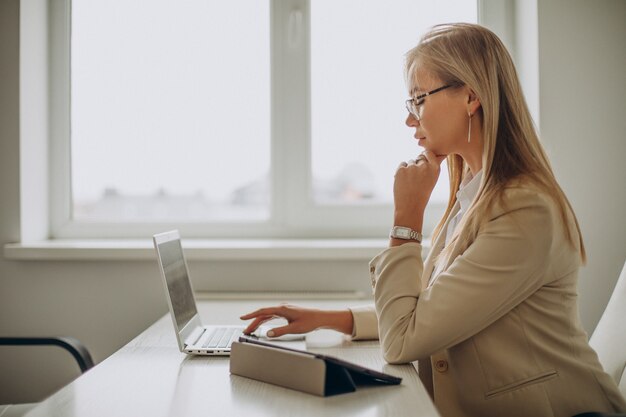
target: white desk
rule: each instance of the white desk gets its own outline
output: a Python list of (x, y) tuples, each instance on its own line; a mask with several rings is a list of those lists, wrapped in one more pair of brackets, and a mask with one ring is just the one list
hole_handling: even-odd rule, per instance
[[(359, 387), (356, 392), (323, 398), (229, 374), (229, 358), (191, 356), (180, 353), (175, 340), (172, 323), (168, 314), (110, 357), (40, 404), (27, 415), (31, 417), (42, 416), (107, 416), (171, 416), (175, 417), (190, 416), (336, 416), (340, 415), (377, 416), (439, 416), (412, 365), (389, 365), (384, 362), (377, 342), (352, 342), (345, 338), (339, 339), (333, 347), (308, 349), (325, 353), (404, 378), (400, 386)], [(260, 306), (273, 305), (274, 301), (200, 301), (199, 309), (205, 323), (239, 324), (238, 316)], [(307, 300), (296, 304), (330, 308), (353, 304), (348, 302)]]

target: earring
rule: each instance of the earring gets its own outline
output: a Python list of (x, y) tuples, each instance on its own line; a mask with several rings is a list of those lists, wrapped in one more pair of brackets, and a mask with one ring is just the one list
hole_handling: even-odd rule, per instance
[(471, 112), (468, 111), (468, 116), (469, 120), (468, 127), (468, 143), (470, 143), (471, 139), (471, 124), (472, 116)]

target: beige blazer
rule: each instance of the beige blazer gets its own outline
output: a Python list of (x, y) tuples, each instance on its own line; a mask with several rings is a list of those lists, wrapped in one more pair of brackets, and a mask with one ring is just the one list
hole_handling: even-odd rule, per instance
[[(471, 245), (463, 252), (456, 247), (441, 273), (428, 282), (434, 267), (434, 260), (444, 246), (447, 222), (423, 264), (420, 244), (409, 243), (383, 251), (369, 263), (376, 307), (353, 308), (355, 339), (380, 337), (384, 358), (391, 363), (404, 363), (419, 360), (419, 373), (443, 417), (468, 416), (571, 416), (585, 411), (626, 412), (626, 403), (612, 378), (604, 372), (579, 320), (577, 302), (577, 280), (580, 261), (578, 250), (567, 241), (557, 208), (548, 196), (528, 187), (509, 187), (505, 192), (503, 203), (493, 207), (487, 221)], [(570, 226), (573, 235), (578, 236), (575, 227)], [(458, 212), (458, 202), (450, 217)]]

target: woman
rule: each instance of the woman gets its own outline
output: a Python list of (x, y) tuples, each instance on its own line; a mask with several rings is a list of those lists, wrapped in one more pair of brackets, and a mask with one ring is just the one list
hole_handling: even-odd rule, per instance
[[(536, 133), (512, 61), (501, 41), (492, 32), (476, 24), (436, 25), (407, 56), (406, 73), (411, 99), (406, 102), (409, 113), (406, 123), (425, 152), (397, 168), (394, 189), (394, 226), (389, 247), (369, 262), (376, 308), (354, 308), (343, 311), (323, 311), (287, 306), (265, 308), (241, 317), (254, 320), (245, 331), (251, 332), (261, 323), (276, 316), (287, 318), (289, 325), (274, 330), (274, 335), (307, 332), (324, 326), (352, 335), (353, 339), (380, 338), (385, 359), (392, 364), (419, 360), (419, 373), (442, 416), (569, 416), (588, 411), (626, 411), (626, 404), (612, 379), (602, 369), (578, 318), (576, 289), (579, 266), (585, 261), (585, 252), (576, 216), (556, 180)], [(422, 262), (420, 242), (424, 211), (440, 172), (440, 163), (447, 157), (451, 191), (448, 206), (435, 232), (430, 255)]]

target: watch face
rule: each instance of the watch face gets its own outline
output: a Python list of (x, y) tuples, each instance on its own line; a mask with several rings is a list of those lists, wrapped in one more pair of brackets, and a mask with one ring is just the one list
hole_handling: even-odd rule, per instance
[(406, 228), (396, 228), (395, 233), (398, 237), (403, 238), (409, 238), (410, 236), (410, 230)]

